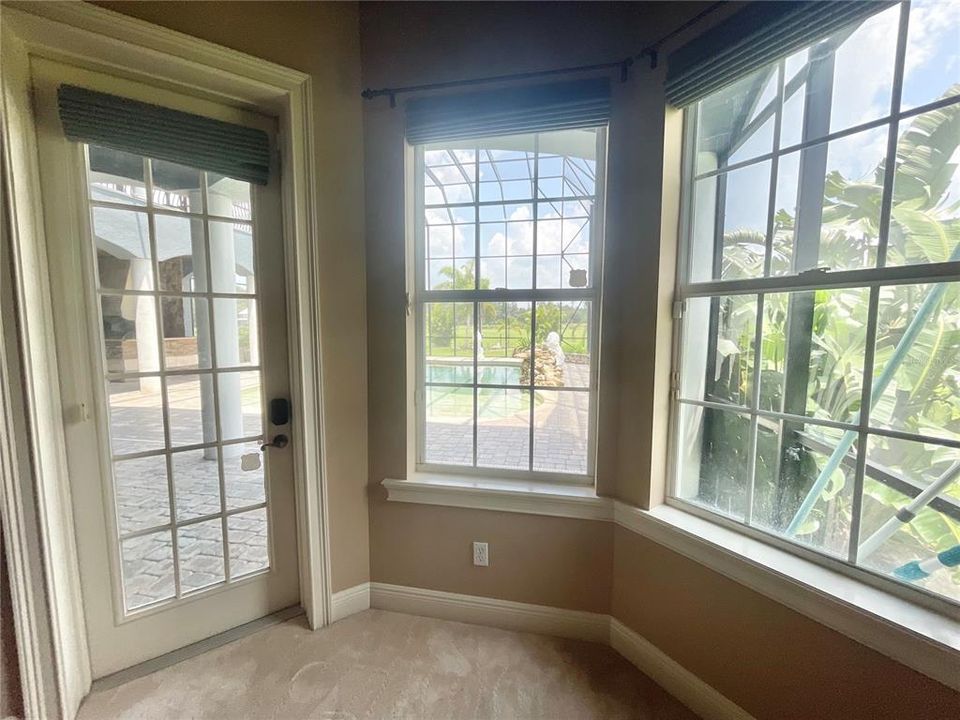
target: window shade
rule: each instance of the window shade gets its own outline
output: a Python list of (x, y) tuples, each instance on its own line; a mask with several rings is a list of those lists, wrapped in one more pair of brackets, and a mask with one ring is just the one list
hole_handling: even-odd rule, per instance
[(666, 99), (675, 106), (684, 107), (724, 87), (757, 69), (836, 32), (849, 24), (862, 20), (894, 4), (889, 1), (824, 0), (815, 2), (795, 1), (773, 2), (754, 2), (725, 21), (670, 55), (666, 86)]
[(410, 100), (406, 106), (406, 136), (411, 145), (495, 135), (504, 135), (605, 125), (610, 118), (610, 91), (608, 78), (598, 78), (545, 85), (512, 88), (452, 96), (439, 96)]
[(59, 114), (67, 138), (201, 169), (257, 184), (266, 185), (269, 174), (269, 138), (263, 131), (70, 85), (61, 85), (58, 89)]

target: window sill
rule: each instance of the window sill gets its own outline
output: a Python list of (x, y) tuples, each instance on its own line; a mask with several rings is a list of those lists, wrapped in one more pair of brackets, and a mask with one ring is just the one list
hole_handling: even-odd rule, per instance
[(674, 507), (662, 505), (648, 512), (616, 501), (615, 522), (693, 560), (956, 690), (960, 691), (960, 622), (842, 574)]
[(554, 483), (505, 480), (449, 475), (418, 473), (408, 480), (385, 479), (382, 483), (387, 490), (389, 501), (406, 502), (583, 519), (612, 521), (614, 514), (612, 499), (597, 496), (593, 487)]

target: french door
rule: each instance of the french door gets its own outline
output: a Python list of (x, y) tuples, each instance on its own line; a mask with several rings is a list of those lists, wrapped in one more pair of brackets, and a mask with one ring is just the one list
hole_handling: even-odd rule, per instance
[(64, 82), (274, 132), (273, 119), (107, 75), (38, 59), (33, 68), (42, 186), (67, 449), (86, 621), (94, 677), (103, 676), (299, 602), (290, 424), (281, 401), (272, 414), (264, 412), (269, 400), (289, 398), (284, 272), (277, 172), (267, 186), (258, 186), (191, 166), (65, 139), (57, 113), (56, 88)]

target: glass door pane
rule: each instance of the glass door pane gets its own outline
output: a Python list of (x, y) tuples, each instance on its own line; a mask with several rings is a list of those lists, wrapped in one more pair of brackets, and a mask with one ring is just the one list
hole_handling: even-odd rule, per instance
[(183, 166), (88, 145), (88, 182), (99, 303), (104, 376), (107, 399), (117, 535), (126, 612), (168, 602), (270, 569), (269, 503), (261, 451), (263, 398), (254, 235), (250, 184)]

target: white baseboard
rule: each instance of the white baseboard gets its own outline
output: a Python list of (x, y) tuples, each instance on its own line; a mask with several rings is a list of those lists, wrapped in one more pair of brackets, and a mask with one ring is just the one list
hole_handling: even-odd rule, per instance
[(374, 582), (370, 584), (371, 606), (375, 608), (528, 632), (607, 643), (609, 631), (609, 616), (511, 601)]
[(641, 671), (705, 720), (752, 720), (752, 716), (704, 681), (671, 658), (661, 650), (617, 619), (610, 617), (609, 645), (627, 659)]
[(332, 597), (331, 610), (331, 622), (336, 622), (349, 616), (368, 609), (370, 605), (370, 583), (366, 582), (334, 593)]
[(369, 607), (398, 612), (549, 635), (592, 641), (609, 645), (681, 702), (706, 720), (753, 720), (748, 713), (617, 619), (607, 615), (504, 600), (411, 587), (372, 582), (365, 586), (358, 586), (334, 595), (334, 609), (338, 606), (337, 595), (352, 593), (359, 595), (363, 587), (366, 591)]

